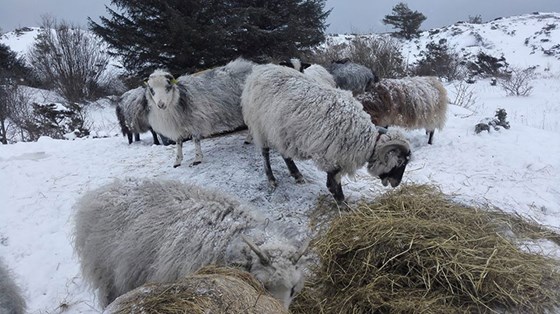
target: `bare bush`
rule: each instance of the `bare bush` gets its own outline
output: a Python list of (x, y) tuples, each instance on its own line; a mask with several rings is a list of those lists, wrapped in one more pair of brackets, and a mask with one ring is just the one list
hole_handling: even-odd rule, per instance
[(529, 96), (534, 88), (531, 85), (532, 80), (535, 79), (535, 68), (532, 67), (523, 69), (514, 67), (510, 67), (510, 74), (500, 80), (500, 85), (506, 92), (508, 96)]
[(4, 144), (22, 141), (32, 141), (37, 139), (40, 135), (38, 131), (34, 129), (31, 122), (33, 119), (33, 113), (31, 109), (32, 98), (29, 92), (20, 86), (16, 85), (6, 86), (2, 90), (2, 116), (0, 117), (2, 120), (2, 134), (5, 140)]
[(473, 110), (475, 105), (477, 101), (477, 98), (474, 92), (474, 87), (463, 80), (453, 82), (454, 97), (452, 103), (455, 105), (471, 110)]
[(395, 78), (404, 77), (406, 70), (406, 64), (402, 55), (399, 43), (394, 38), (386, 37), (355, 37), (350, 42), (341, 44), (336, 44), (331, 40), (326, 42), (324, 47), (316, 50), (309, 56), (309, 60), (313, 62), (325, 65), (337, 60), (348, 58), (354, 62), (365, 66), (373, 70), (379, 77), (388, 78)]
[(93, 34), (64, 22), (60, 22), (48, 17), (43, 17), (42, 28), (37, 40), (28, 54), (28, 58), (34, 70), (43, 81), (50, 84), (52, 88), (60, 94), (69, 102), (81, 102), (85, 100), (92, 100), (106, 95), (105, 91), (110, 85), (111, 75), (107, 70), (110, 58), (103, 48), (105, 45), (101, 39)]

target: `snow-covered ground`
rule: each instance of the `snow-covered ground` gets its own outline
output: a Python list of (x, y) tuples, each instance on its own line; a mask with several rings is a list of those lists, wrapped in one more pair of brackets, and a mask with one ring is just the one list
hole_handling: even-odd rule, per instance
[[(104, 107), (89, 110), (93, 135), (110, 137), (81, 139), (70, 141), (41, 138), (37, 143), (21, 143), (0, 146), (0, 256), (12, 270), (28, 304), (29, 313), (100, 313), (94, 294), (82, 279), (72, 243), (74, 204), (87, 191), (118, 178), (129, 176), (147, 178), (175, 179), (221, 190), (251, 204), (274, 219), (282, 219), (305, 228), (318, 197), (331, 197), (325, 185), (326, 176), (309, 161), (296, 161), (308, 183), (295, 185), (283, 161), (276, 153), (272, 154), (272, 167), (280, 186), (274, 191), (269, 190), (263, 170), (261, 157), (253, 145), (243, 145), (246, 131), (201, 141), (205, 162), (195, 167), (186, 166), (195, 154), (191, 141), (184, 144), (184, 166), (173, 168), (174, 146), (152, 146), (150, 134), (144, 134), (141, 142), (130, 145), (120, 135), (113, 107)], [(428, 145), (424, 130), (406, 131), (413, 148), (413, 157), (404, 175), (404, 183), (432, 183), (462, 202), (491, 204), (510, 212), (516, 212), (546, 225), (560, 229), (560, 70), (559, 61), (553, 57), (547, 60), (555, 62), (550, 71), (540, 73), (542, 77), (533, 81), (534, 91), (529, 97), (507, 97), (502, 89), (482, 79), (469, 87), (476, 99), (468, 109), (450, 104), (446, 127), (435, 134), (433, 145)], [(343, 188), (349, 203), (363, 198), (372, 198), (390, 189), (382, 186), (379, 180), (371, 177), (361, 169), (354, 180), (343, 179)], [(484, 118), (493, 116), (497, 108), (505, 108), (512, 129), (474, 134), (474, 125)], [(455, 84), (448, 84), (449, 98), (453, 100)], [(547, 253), (558, 254), (558, 248), (547, 247)], [(523, 24), (516, 24), (519, 33)], [(557, 35), (554, 40), (560, 42)]]

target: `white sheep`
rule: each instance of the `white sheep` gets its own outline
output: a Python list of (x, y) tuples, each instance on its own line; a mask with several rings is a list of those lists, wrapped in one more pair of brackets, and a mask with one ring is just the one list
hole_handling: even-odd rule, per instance
[(81, 263), (83, 275), (98, 292), (99, 303), (104, 307), (117, 297), (148, 282), (170, 282), (193, 273), (203, 266), (214, 264), (220, 266), (236, 266), (249, 272), (275, 297), (287, 307), (294, 296), (303, 286), (302, 256), (307, 248), (307, 241), (298, 249), (292, 242), (300, 233), (296, 228), (278, 224), (258, 215), (256, 211), (221, 193), (174, 181), (158, 181), (128, 179), (111, 183), (88, 193), (79, 201), (76, 208), (74, 246)]
[(271, 65), (255, 66), (252, 74), (248, 77), (242, 96), (242, 105), (245, 121), (263, 155), (266, 175), (271, 186), (275, 188), (276, 182), (270, 166), (269, 149), (274, 148), (282, 155), (292, 176), (300, 183), (304, 182), (303, 178), (292, 159), (312, 159), (320, 170), (327, 171), (327, 187), (337, 201), (343, 201), (344, 197), (340, 183), (341, 176), (347, 174), (351, 175), (366, 163), (369, 173), (380, 178), (385, 186), (389, 183), (394, 187), (399, 184), (410, 157), (410, 147), (403, 135), (397, 132), (380, 133), (364, 111), (361, 104), (355, 100), (350, 92), (320, 84), (308, 76), (283, 66)]
[(363, 92), (371, 85), (379, 81), (377, 75), (370, 69), (365, 66), (352, 62), (348, 58), (336, 61), (334, 61), (325, 67), (333, 76), (336, 83), (339, 88), (352, 91), (355, 95)]
[(16, 284), (10, 272), (7, 267), (1, 259), (0, 262), (0, 313), (13, 314), (21, 314), (25, 313), (26, 305), (25, 299), (22, 296), (21, 290)]
[(135, 141), (140, 141), (140, 137), (139, 134), (149, 131), (152, 133), (154, 144), (158, 145), (160, 144), (156, 133), (152, 129), (148, 121), (148, 108), (145, 96), (145, 90), (142, 86), (137, 88), (132, 89), (124, 93), (118, 98), (116, 108), (116, 113), (123, 136), (127, 136), (130, 145), (133, 141), (133, 134)]
[(408, 77), (400, 79), (384, 79), (370, 87), (365, 93), (356, 95), (356, 99), (360, 101), (363, 105), (365, 110), (371, 117), (372, 122), (377, 125), (384, 126), (394, 125), (403, 127), (409, 129), (419, 129), (424, 128), (429, 136), (428, 143), (431, 145), (435, 128), (440, 130), (445, 126), (448, 103), (446, 90), (437, 77)]
[(279, 65), (290, 67), (295, 69), (309, 76), (314, 79), (318, 82), (333, 87), (337, 87), (335, 80), (332, 74), (328, 72), (328, 70), (322, 66), (318, 64), (311, 64), (303, 62), (296, 58), (293, 58), (288, 60), (280, 62)]
[(177, 142), (177, 149), (174, 167), (180, 166), (183, 158), (182, 147), (184, 139), (192, 137), (195, 145), (195, 158), (191, 165), (199, 164), (202, 160), (203, 156), (200, 144), (202, 138), (215, 134), (245, 128), (240, 105), (240, 98), (245, 79), (254, 66), (253, 62), (239, 58), (224, 66), (204, 71), (198, 74), (183, 76), (176, 80), (167, 71), (157, 70), (152, 73), (147, 81), (146, 96), (149, 107), (148, 119), (149, 123), (155, 131)]

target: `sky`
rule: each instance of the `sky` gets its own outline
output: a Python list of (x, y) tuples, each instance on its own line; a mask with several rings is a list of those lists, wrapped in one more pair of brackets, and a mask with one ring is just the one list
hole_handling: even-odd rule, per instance
[[(66, 313), (99, 314), (101, 310), (80, 271), (80, 265), (72, 245), (74, 205), (86, 191), (97, 188), (118, 178), (129, 177), (177, 180), (223, 191), (260, 210), (273, 221), (280, 220), (304, 227), (312, 218), (317, 222), (321, 215), (312, 210), (316, 200), (330, 195), (325, 185), (326, 175), (310, 161), (295, 161), (307, 182), (296, 186), (280, 155), (271, 151), (271, 164), (279, 185), (273, 192), (268, 188), (262, 164), (262, 157), (254, 145), (243, 145), (246, 131), (203, 140), (201, 144), (204, 155), (204, 161), (195, 167), (186, 166), (195, 156), (192, 142), (184, 143), (184, 166), (172, 168), (175, 153), (174, 146), (153, 146), (150, 134), (142, 134), (142, 141), (129, 145), (120, 133), (113, 106), (88, 105), (87, 117), (92, 123), (89, 129), (95, 137), (72, 141), (58, 140), (43, 137), (36, 142), (0, 145), (0, 256), (13, 273), (16, 283), (21, 287), (28, 306), (28, 313)], [(464, 35), (451, 37), (448, 30), (434, 36), (448, 36), (451, 42), (467, 49), (483, 49), (491, 55), (503, 54), (512, 65), (523, 66), (525, 60), (552, 68), (549, 72), (538, 66), (539, 73), (550, 74), (533, 81), (534, 90), (529, 97), (507, 97), (499, 86), (491, 86), (489, 80), (480, 80), (466, 87), (455, 82), (445, 84), (452, 103), (461, 86), (473, 92), (474, 101), (470, 106), (449, 104), (446, 127), (435, 132), (433, 145), (429, 145), (423, 129), (404, 131), (412, 146), (412, 158), (403, 177), (403, 183), (435, 184), (454, 199), (469, 203), (480, 202), (491, 204), (509, 212), (514, 211), (549, 226), (560, 228), (560, 148), (560, 140), (560, 58), (532, 52), (525, 39), (536, 34), (528, 43), (539, 48), (552, 44), (541, 39), (551, 38), (560, 43), (560, 29), (551, 30), (550, 35), (540, 32), (552, 19), (539, 22), (534, 18), (520, 20), (510, 25), (505, 19), (495, 30), (489, 25), (464, 26)], [(366, 169), (359, 169), (354, 180), (344, 177), (342, 183), (347, 200), (352, 203), (364, 198), (371, 199), (392, 189), (382, 186), (380, 180), (367, 174)], [(492, 117), (497, 107), (506, 109), (511, 129), (474, 134), (474, 125), (486, 117)], [(55, 101), (44, 90), (31, 90), (40, 103)], [(471, 29), (483, 37), (484, 47), (473, 47)], [(34, 37), (6, 36), (0, 41), (10, 44)], [(433, 40), (427, 36), (420, 36), (418, 45), (402, 48), (411, 51)], [(543, 247), (545, 253), (560, 257), (558, 247)], [(508, 27), (516, 30), (513, 36)]]
[[(543, 12), (560, 12), (560, 0), (416, 0), (414, 1), (405, 1), (411, 10), (423, 13), (428, 18), (420, 27), (424, 30), (449, 25), (461, 20), (467, 20), (469, 16), (475, 16), (480, 15), (484, 22), (499, 17), (517, 15), (538, 11)], [(105, 4), (110, 4), (110, 0), (0, 0), (0, 29), (4, 32), (10, 31), (23, 26), (39, 26), (42, 16), (46, 14), (80, 26), (87, 26), (87, 16), (97, 21), (100, 16), (106, 16)], [(331, 25), (327, 28), (327, 33), (360, 33), (385, 32), (394, 30), (389, 26), (383, 25), (381, 21), (385, 15), (390, 14), (393, 7), (403, 0), (326, 0), (326, 9), (333, 9), (326, 23)]]

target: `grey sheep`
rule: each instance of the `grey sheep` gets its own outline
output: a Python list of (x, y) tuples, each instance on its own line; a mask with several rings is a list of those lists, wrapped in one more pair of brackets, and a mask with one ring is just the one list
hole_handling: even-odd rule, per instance
[(409, 77), (400, 79), (384, 79), (370, 87), (364, 94), (356, 95), (356, 99), (362, 103), (366, 112), (370, 115), (373, 123), (377, 125), (384, 126), (394, 125), (403, 127), (409, 129), (426, 129), (426, 132), (429, 136), (428, 143), (432, 144), (434, 129), (441, 129), (445, 126), (448, 103), (446, 90), (437, 77)]
[(13, 278), (11, 273), (5, 264), (1, 259), (0, 261), (0, 313), (5, 314), (21, 314), (25, 313), (26, 305), (25, 299), (22, 296), (21, 290), (16, 284)]
[(379, 81), (379, 79), (375, 73), (370, 69), (362, 65), (352, 62), (348, 59), (341, 59), (343, 60), (334, 61), (325, 67), (333, 76), (338, 87), (342, 89), (352, 91), (354, 95), (362, 93), (370, 86)]
[(127, 136), (130, 145), (133, 141), (133, 134), (135, 141), (140, 141), (140, 137), (139, 134), (149, 131), (152, 133), (154, 144), (158, 145), (160, 144), (156, 133), (152, 129), (148, 121), (148, 108), (145, 96), (145, 90), (142, 86), (137, 88), (133, 89), (126, 92), (118, 98), (116, 108), (116, 113), (123, 136)]
[(80, 260), (83, 275), (98, 292), (99, 303), (104, 307), (119, 296), (148, 282), (172, 282), (193, 273), (203, 266), (214, 264), (218, 266), (236, 266), (251, 273), (275, 297), (287, 307), (294, 296), (303, 287), (303, 255), (307, 247), (307, 241), (298, 249), (292, 241), (300, 232), (293, 227), (276, 224), (258, 215), (256, 211), (221, 193), (174, 181), (127, 179), (113, 182), (88, 193), (76, 205), (74, 247)]
[(356, 170), (366, 164), (369, 173), (380, 178), (385, 186), (389, 183), (394, 187), (400, 183), (411, 153), (407, 140), (398, 132), (379, 133), (364, 111), (361, 104), (355, 100), (350, 92), (331, 87), (318, 83), (308, 76), (283, 66), (271, 65), (255, 66), (252, 74), (248, 77), (242, 96), (243, 115), (256, 144), (260, 148), (264, 159), (265, 171), (270, 185), (275, 188), (276, 182), (270, 166), (269, 149), (274, 148), (282, 155), (291, 175), (295, 178), (297, 183), (304, 183), (303, 177), (292, 159), (312, 159), (320, 170), (327, 171), (327, 187), (337, 201), (344, 200), (341, 184), (341, 176), (348, 174), (352, 175)]
[(241, 111), (240, 102), (241, 93), (247, 76), (252, 70), (255, 63), (239, 58), (224, 66), (204, 71), (197, 74), (181, 76), (176, 81), (171, 74), (165, 71), (157, 70), (152, 73), (147, 81), (146, 96), (149, 106), (148, 121), (155, 131), (177, 142), (176, 158), (173, 167), (179, 167), (183, 159), (182, 147), (184, 139), (192, 137), (195, 145), (195, 158), (191, 165), (199, 164), (202, 160), (203, 156), (200, 144), (202, 138), (215, 134), (245, 128)]

